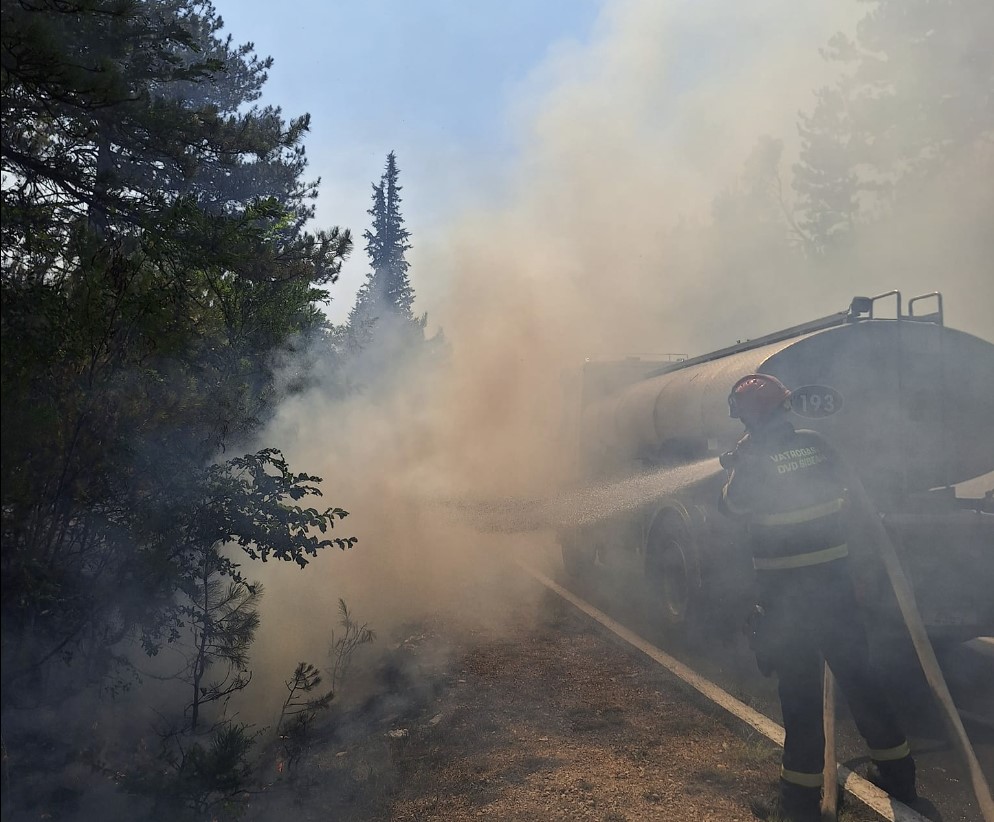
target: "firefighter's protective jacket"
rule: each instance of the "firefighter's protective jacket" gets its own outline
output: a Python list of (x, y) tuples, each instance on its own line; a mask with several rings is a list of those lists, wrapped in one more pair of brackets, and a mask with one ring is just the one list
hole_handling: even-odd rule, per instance
[(746, 436), (735, 451), (732, 469), (722, 490), (720, 505), (728, 515), (746, 519), (756, 571), (773, 571), (799, 568), (833, 562), (848, 555), (843, 518), (846, 496), (837, 455), (817, 432), (796, 429), (784, 419), (764, 431)]

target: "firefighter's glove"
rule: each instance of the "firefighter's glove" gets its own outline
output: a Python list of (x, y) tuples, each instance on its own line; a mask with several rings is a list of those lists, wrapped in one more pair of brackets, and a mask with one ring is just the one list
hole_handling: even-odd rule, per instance
[(775, 671), (775, 654), (772, 628), (769, 617), (761, 605), (755, 605), (747, 618), (746, 631), (750, 648), (755, 655), (758, 668), (763, 676), (771, 676)]
[(722, 468), (731, 471), (741, 461), (744, 452), (748, 450), (750, 443), (750, 436), (747, 434), (739, 440), (734, 449), (723, 453), (719, 457), (719, 462)]

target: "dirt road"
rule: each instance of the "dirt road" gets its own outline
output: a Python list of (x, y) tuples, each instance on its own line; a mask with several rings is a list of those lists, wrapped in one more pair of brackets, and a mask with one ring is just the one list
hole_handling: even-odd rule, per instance
[[(627, 650), (551, 594), (534, 607), (534, 591), (530, 602), (507, 601), (507, 619), (499, 631), (460, 629), (442, 619), (413, 626), (380, 667), (378, 695), (333, 717), (301, 764), (278, 778), (249, 806), (248, 820), (565, 820), (651, 820), (736, 822), (754, 819), (749, 800), (773, 794), (780, 762), (776, 749), (763, 738), (748, 733), (665, 672)], [(867, 822), (875, 817), (863, 808), (850, 808), (842, 816), (849, 822)]]

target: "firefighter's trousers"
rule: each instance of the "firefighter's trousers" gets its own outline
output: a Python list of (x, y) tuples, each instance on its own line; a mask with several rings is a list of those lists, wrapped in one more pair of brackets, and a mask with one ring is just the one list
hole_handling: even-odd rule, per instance
[(760, 601), (767, 615), (771, 662), (776, 673), (785, 731), (782, 778), (792, 784), (814, 788), (821, 786), (824, 761), (823, 694), (823, 658), (830, 667), (873, 758), (877, 763), (907, 763), (913, 777), (913, 764), (904, 733), (898, 725), (891, 706), (870, 665), (868, 644), (845, 559), (819, 565), (789, 570), (758, 572)]

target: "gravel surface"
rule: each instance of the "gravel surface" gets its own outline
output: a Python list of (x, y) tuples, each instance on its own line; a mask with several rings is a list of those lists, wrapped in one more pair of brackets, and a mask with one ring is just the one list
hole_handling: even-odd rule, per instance
[[(361, 705), (339, 713), (318, 733), (307, 758), (272, 783), (250, 806), (247, 820), (555, 820), (653, 820), (734, 822), (754, 819), (749, 801), (773, 795), (779, 766), (779, 751), (647, 660), (624, 647), (550, 593), (537, 609), (508, 602), (508, 618), (499, 631), (458, 628), (436, 619), (414, 626), (379, 667), (380, 691)], [(867, 822), (877, 817), (859, 806), (845, 809), (842, 822)]]

